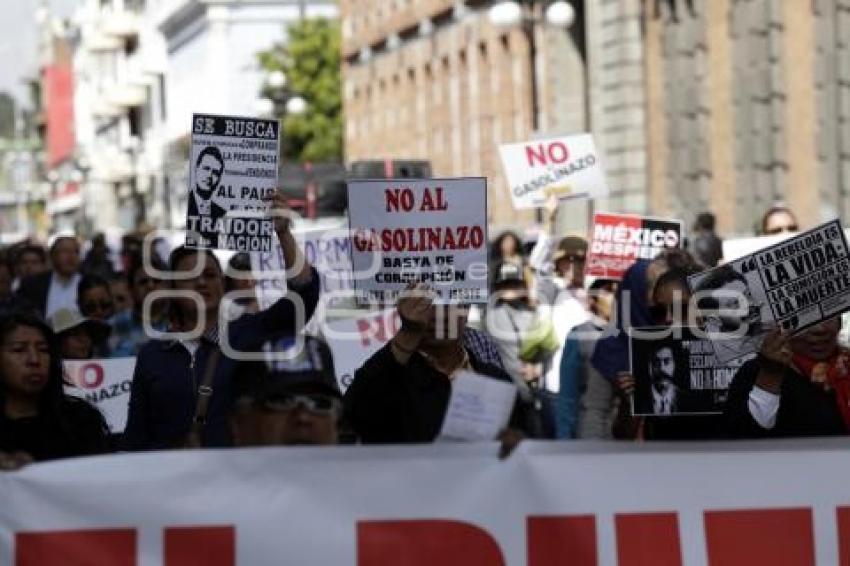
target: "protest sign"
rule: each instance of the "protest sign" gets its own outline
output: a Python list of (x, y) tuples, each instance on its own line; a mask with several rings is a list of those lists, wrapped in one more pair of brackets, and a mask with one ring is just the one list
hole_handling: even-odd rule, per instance
[(353, 180), (348, 182), (349, 214), (352, 243), (352, 263), (355, 291), (359, 302), (392, 304), (410, 283), (424, 283), (433, 287), (440, 303), (486, 303), (488, 290), (487, 269), (488, 238), (487, 233), (487, 191), (485, 178), (457, 178), (420, 180), (393, 179), (381, 180)]
[(510, 457), (498, 462), (496, 442), (397, 446), (283, 447), (221, 450), (176, 450), (61, 460), (0, 474), (0, 564), (20, 566), (236, 566), (296, 565), (301, 566), (449, 566), (640, 565), (781, 566), (846, 565), (850, 530), (846, 471), (850, 466), (846, 438), (749, 442), (609, 443), (523, 441)]
[[(345, 228), (294, 231), (293, 235), (303, 252), (306, 261), (316, 268), (320, 278), (323, 305), (334, 307), (344, 304), (346, 298), (353, 295), (353, 287), (350, 249), (351, 241)], [(256, 282), (255, 290), (260, 308), (265, 310), (286, 293), (285, 264), (282, 250), (276, 238), (271, 250), (250, 253), (252, 269)]]
[(681, 221), (622, 214), (595, 213), (593, 223), (593, 233), (584, 273), (588, 276), (611, 279), (621, 279), (626, 270), (639, 259), (652, 259), (666, 249), (680, 248), (682, 239), (682, 225)]
[(706, 329), (711, 337), (718, 360), (723, 363), (757, 351), (769, 329), (780, 327), (794, 334), (850, 310), (850, 264), (847, 241), (839, 222), (835, 220), (752, 254), (711, 270), (689, 277), (689, 283), (704, 317)]
[(356, 370), (395, 335), (400, 327), (400, 319), (395, 308), (373, 313), (364, 313), (358, 317), (342, 319), (323, 323), (321, 331), (333, 354), (335, 370), (340, 388), (344, 392), (351, 383)]
[(279, 124), (276, 120), (194, 114), (193, 118), (190, 163), (186, 246), (202, 248), (218, 248), (239, 251), (270, 251), (274, 240), (273, 221), (264, 216), (269, 204), (265, 200), (278, 189)]
[(608, 188), (603, 169), (592, 136), (588, 134), (576, 135), (500, 145), (499, 149), (514, 208), (523, 209), (541, 207), (553, 196), (559, 199), (583, 197), (602, 198), (608, 196)]
[(445, 441), (483, 441), (494, 440), (497, 436), (508, 424), (517, 394), (517, 387), (509, 382), (500, 381), (468, 371), (462, 371), (452, 381), (451, 395), (438, 439)]
[(712, 343), (696, 329), (684, 327), (630, 328), (630, 368), (635, 381), (635, 393), (633, 397), (632, 412), (634, 416), (719, 414), (723, 412), (729, 386), (739, 368), (750, 356), (722, 364), (717, 361)]
[(136, 362), (136, 357), (123, 358), (73, 361), (63, 361), (64, 372), (66, 380), (65, 390), (67, 394), (84, 399), (99, 409), (103, 415), (112, 433), (122, 433), (126, 424), (131, 386)]

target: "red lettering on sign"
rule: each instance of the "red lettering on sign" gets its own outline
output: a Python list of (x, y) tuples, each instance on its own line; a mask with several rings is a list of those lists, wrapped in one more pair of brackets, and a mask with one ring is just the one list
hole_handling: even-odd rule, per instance
[(569, 157), (569, 152), (567, 147), (563, 142), (557, 141), (546, 145), (539, 143), (535, 146), (529, 145), (525, 146), (527, 159), (529, 167), (542, 166), (546, 166), (551, 163), (558, 164), (567, 161)]
[(441, 566), (467, 566), (473, 564), (492, 566), (503, 566), (505, 562), (498, 544), (489, 533), (474, 525), (457, 521), (435, 520), (404, 520), (400, 521), (369, 521), (359, 522), (357, 528), (357, 566), (429, 566), (437, 564)]
[(681, 566), (683, 561), (680, 543), (678, 522), (676, 513), (655, 513), (651, 514), (621, 514), (615, 516), (618, 560), (618, 566)]
[(777, 509), (773, 510), (737, 510), (705, 512), (705, 533), (709, 566), (748, 566), (754, 564), (769, 564), (773, 566), (814, 566), (815, 560), (812, 509)]
[(102, 366), (97, 363), (88, 363), (81, 366), (79, 370), (77, 383), (80, 387), (92, 389), (100, 387), (104, 380), (104, 371)]
[(414, 198), (413, 191), (409, 188), (390, 188), (385, 190), (386, 212), (398, 212), (400, 209), (406, 212), (412, 211), (414, 204)]
[(98, 530), (61, 531), (30, 533), (18, 533), (15, 538), (15, 566), (87, 566), (98, 565), (121, 566), (136, 566), (137, 540), (136, 531), (132, 529), (104, 529)]
[(236, 562), (236, 554), (235, 529), (231, 526), (209, 526), (205, 527), (172, 527), (164, 529), (164, 557), (166, 566), (234, 566)]
[(529, 517), (527, 521), (528, 539), (528, 566), (560, 566), (566, 564), (573, 566), (597, 566), (597, 545), (595, 517), (591, 515), (575, 516)]
[(836, 517), (838, 537), (838, 542), (839, 566), (850, 566), (850, 507), (839, 507), (836, 511)]

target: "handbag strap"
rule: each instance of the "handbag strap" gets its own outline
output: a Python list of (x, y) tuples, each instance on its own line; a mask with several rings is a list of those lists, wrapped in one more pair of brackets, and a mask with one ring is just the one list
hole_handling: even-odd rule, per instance
[(198, 387), (196, 405), (189, 434), (190, 441), (199, 447), (201, 446), (201, 432), (206, 424), (209, 406), (213, 392), (213, 383), (215, 372), (218, 366), (221, 354), (221, 350), (216, 346), (210, 355), (206, 365), (204, 375), (202, 380)]

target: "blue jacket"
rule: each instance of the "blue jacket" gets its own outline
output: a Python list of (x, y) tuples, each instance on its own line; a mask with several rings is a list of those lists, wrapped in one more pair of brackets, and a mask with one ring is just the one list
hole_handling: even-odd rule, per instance
[[(204, 335), (194, 356), (178, 340), (152, 340), (143, 346), (138, 355), (131, 391), (128, 419), (123, 438), (123, 449), (128, 450), (139, 450), (173, 448), (181, 445), (190, 429), (195, 410), (198, 386), (203, 380), (208, 359), (215, 346), (216, 336)], [(277, 335), (298, 333), (302, 327), (296, 327), (296, 309), (290, 300), (285, 297), (266, 310), (251, 314), (246, 314), (228, 325), (228, 335), (231, 347), (238, 351), (257, 352), (263, 343)], [(204, 446), (218, 447), (230, 445), (228, 417), (232, 402), (231, 379), (240, 363), (222, 354), (213, 377), (213, 391), (202, 436)], [(312, 317), (318, 302), (320, 290), (320, 278), (314, 268), (310, 281), (301, 287), (289, 286), (289, 290), (300, 296), (304, 306), (302, 326)]]

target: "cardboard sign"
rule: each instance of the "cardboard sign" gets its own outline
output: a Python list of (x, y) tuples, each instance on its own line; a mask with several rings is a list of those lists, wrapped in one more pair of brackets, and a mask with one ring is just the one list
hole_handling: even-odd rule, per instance
[(655, 328), (632, 328), (629, 333), (631, 371), (635, 381), (635, 393), (633, 397), (632, 414), (636, 416), (660, 416), (714, 414), (722, 413), (730, 384), (741, 365), (753, 355), (724, 364), (717, 361), (712, 343), (697, 330), (685, 327), (675, 328)]
[[(301, 247), (306, 261), (315, 267), (320, 277), (323, 304), (334, 307), (344, 304), (346, 298), (353, 296), (353, 287), (351, 263), (351, 240), (344, 229), (319, 229), (293, 232), (294, 237)], [(255, 291), (261, 310), (269, 307), (286, 293), (285, 264), (281, 247), (276, 237), (271, 251), (251, 253), (251, 265), (256, 281)]]
[(850, 310), (850, 264), (847, 241), (839, 222), (835, 220), (752, 254), (689, 278), (689, 283), (704, 317), (707, 331), (713, 335), (712, 340), (718, 360), (723, 363), (758, 351), (766, 334), (777, 327), (796, 333)]
[(627, 269), (639, 259), (652, 260), (665, 249), (680, 248), (682, 239), (682, 225), (681, 221), (631, 215), (600, 213), (595, 213), (593, 224), (593, 233), (586, 264), (585, 272), (587, 276), (611, 279), (621, 279)]
[(341, 391), (345, 391), (352, 382), (355, 371), (394, 336), (401, 327), (400, 319), (395, 309), (388, 309), (377, 313), (366, 313), (361, 317), (343, 319), (324, 323), (322, 327), (322, 333), (333, 354), (335, 370)]
[(112, 433), (122, 433), (126, 425), (131, 386), (136, 362), (136, 357), (111, 359), (63, 361), (65, 377), (68, 384), (64, 387), (66, 393), (86, 400), (101, 411)]
[(505, 171), (514, 208), (521, 209), (541, 207), (553, 196), (559, 199), (581, 197), (602, 198), (608, 196), (608, 186), (591, 134), (569, 136), (501, 145), (499, 149)]
[(264, 199), (276, 192), (278, 180), (279, 123), (275, 120), (194, 114), (193, 120), (190, 162), (186, 246), (201, 248), (217, 248), (238, 251), (271, 251), (274, 236), (272, 220), (264, 216), (269, 204)]
[(485, 178), (459, 178), (453, 179), (408, 180), (402, 179), (348, 181), (349, 216), (352, 242), (352, 264), (355, 290), (359, 303), (392, 304), (410, 283), (424, 283), (434, 287), (440, 303), (482, 303), (487, 301), (488, 286), (487, 273), (488, 238), (487, 231), (487, 191)]

